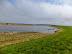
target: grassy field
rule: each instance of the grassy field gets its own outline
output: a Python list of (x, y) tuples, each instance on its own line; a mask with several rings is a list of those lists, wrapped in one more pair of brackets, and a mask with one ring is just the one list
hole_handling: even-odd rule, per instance
[[(61, 33), (60, 31), (60, 33), (49, 36), (45, 35), (45, 36), (47, 36), (39, 39), (32, 39), (29, 41), (27, 41), (25, 42), (12, 45), (4, 46), (5, 47), (0, 47), (0, 54), (72, 54), (72, 27), (64, 26), (57, 26), (58, 28), (62, 28), (63, 29)], [(36, 37), (38, 35), (38, 38), (40, 36), (44, 36), (44, 35), (40, 35), (38, 34), (36, 35), (35, 33)], [(33, 36), (35, 35), (33, 34), (32, 34)]]

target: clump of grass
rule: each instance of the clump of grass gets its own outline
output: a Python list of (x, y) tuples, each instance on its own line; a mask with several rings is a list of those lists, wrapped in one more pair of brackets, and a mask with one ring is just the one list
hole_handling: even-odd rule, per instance
[[(32, 39), (32, 40), (21, 43), (16, 44), (2, 47), (0, 49), (0, 53), (3, 54), (72, 54), (72, 27), (62, 26), (57, 26), (58, 28), (62, 28), (63, 29), (62, 32), (59, 33), (54, 35), (43, 37), (45, 38), (36, 39)], [(38, 35), (40, 36), (39, 33)], [(34, 35), (34, 34), (33, 33), (33, 35)], [(36, 34), (35, 33), (35, 35), (36, 35)]]

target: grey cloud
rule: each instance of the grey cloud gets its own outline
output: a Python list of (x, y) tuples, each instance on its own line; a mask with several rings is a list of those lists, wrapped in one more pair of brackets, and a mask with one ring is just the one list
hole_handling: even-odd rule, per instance
[(71, 22), (72, 24), (72, 6), (68, 5), (54, 5), (49, 3), (41, 2), (34, 2), (31, 0), (16, 0), (15, 5), (15, 6), (11, 4), (11, 3), (6, 0), (0, 0), (0, 22), (8, 22), (12, 23), (10, 22), (15, 23), (21, 23), (36, 24), (49, 24), (64, 25), (72, 25)]

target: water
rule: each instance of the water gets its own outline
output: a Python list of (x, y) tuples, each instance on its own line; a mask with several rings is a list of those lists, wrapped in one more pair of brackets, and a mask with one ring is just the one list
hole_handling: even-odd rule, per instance
[(0, 25), (0, 32), (33, 32), (46, 33), (56, 33), (53, 31), (60, 30), (56, 28), (51, 26), (47, 26), (37, 25), (32, 26), (30, 25)]

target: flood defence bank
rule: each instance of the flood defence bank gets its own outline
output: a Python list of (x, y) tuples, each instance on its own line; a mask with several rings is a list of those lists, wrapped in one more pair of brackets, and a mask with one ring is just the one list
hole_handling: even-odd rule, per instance
[(20, 54), (24, 53), (29, 54), (35, 54), (33, 53), (39, 54), (43, 54), (41, 53), (48, 54), (66, 54), (64, 53), (68, 54), (72, 54), (72, 35), (71, 37), (72, 33), (72, 27), (68, 26), (56, 26), (56, 27), (64, 29), (62, 31), (54, 35), (48, 36), (48, 35), (45, 37), (39, 39), (35, 39), (34, 41), (34, 39), (32, 40), (20, 43), (7, 46), (3, 47), (0, 48), (0, 52), (5, 52), (5, 54), (10, 53), (11, 54), (16, 53), (14, 54), (20, 53)]

